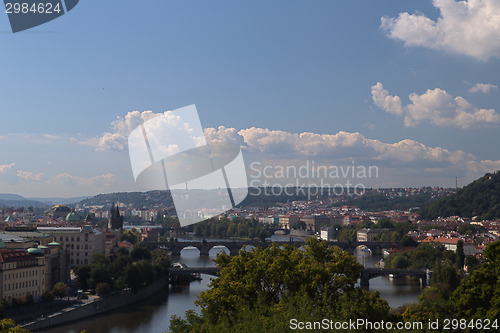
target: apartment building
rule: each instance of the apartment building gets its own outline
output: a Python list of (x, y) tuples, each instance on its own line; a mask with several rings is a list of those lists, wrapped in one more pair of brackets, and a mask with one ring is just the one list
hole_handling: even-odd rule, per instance
[(39, 227), (38, 230), (53, 235), (54, 242), (60, 243), (69, 253), (69, 263), (71, 267), (90, 263), (92, 255), (97, 253), (104, 254), (105, 252), (105, 234), (89, 225), (86, 225), (82, 227)]
[(12, 302), (13, 297), (22, 296), (28, 293), (32, 295), (37, 302), (47, 289), (47, 282), (46, 278), (47, 270), (46, 263), (42, 250), (32, 248), (27, 250), (23, 249), (12, 249), (2, 248), (0, 251), (0, 298), (5, 298), (8, 302)]

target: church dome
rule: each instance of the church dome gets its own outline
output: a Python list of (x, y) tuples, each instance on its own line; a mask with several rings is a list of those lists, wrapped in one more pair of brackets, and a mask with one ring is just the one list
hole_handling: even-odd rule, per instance
[(77, 221), (81, 221), (81, 216), (75, 212), (70, 212), (66, 217), (66, 221), (71, 222)]
[(43, 254), (43, 250), (38, 248), (30, 248), (26, 251), (31, 254), (37, 256), (42, 256)]

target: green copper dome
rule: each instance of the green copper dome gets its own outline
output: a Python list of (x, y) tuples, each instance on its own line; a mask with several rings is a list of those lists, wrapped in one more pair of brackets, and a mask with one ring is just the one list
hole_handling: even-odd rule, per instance
[(26, 251), (28, 251), (28, 253), (35, 255), (43, 255), (43, 250), (38, 248), (30, 248)]
[(82, 219), (80, 215), (74, 212), (70, 212), (66, 217), (66, 221), (70, 222), (73, 221), (81, 221), (81, 219)]

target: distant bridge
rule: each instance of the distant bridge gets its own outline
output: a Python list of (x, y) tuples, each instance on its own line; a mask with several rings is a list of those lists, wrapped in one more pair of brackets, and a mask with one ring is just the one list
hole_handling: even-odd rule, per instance
[(189, 274), (193, 273), (206, 274), (210, 275), (217, 276), (219, 275), (220, 269), (217, 267), (187, 267), (185, 268), (169, 268), (169, 272), (171, 275), (174, 274)]
[[(369, 280), (376, 277), (390, 275), (388, 274), (393, 274), (397, 276), (410, 276), (420, 278), (423, 287), (431, 284), (432, 271), (425, 269), (403, 269), (381, 268), (365, 268), (361, 271), (360, 278), (360, 286), (369, 286)], [(170, 275), (179, 275), (197, 273), (218, 276), (220, 271), (219, 267), (188, 267), (184, 268), (169, 268)]]
[[(273, 241), (249, 240), (247, 241), (178, 241), (156, 242), (143, 242), (143, 245), (151, 249), (159, 247), (164, 247), (171, 251), (172, 256), (180, 256), (182, 250), (187, 247), (196, 247), (200, 252), (200, 256), (208, 256), (211, 249), (216, 246), (225, 246), (229, 251), (229, 255), (237, 255), (244, 246), (250, 246), (266, 248), (270, 246), (274, 243), (279, 244), (289, 244), (296, 247), (300, 247), (304, 245), (304, 241)], [(371, 250), (372, 254), (381, 254), (382, 249), (398, 247), (397, 243), (389, 242), (351, 242), (329, 241), (327, 244), (331, 246), (337, 246), (345, 250), (353, 250), (360, 246), (365, 246)]]
[(402, 276), (408, 276), (420, 278), (422, 286), (430, 285), (432, 276), (432, 272), (428, 269), (405, 269), (383, 268), (366, 268), (361, 272), (360, 281), (360, 286), (369, 286), (369, 280), (376, 277), (382, 276), (386, 276), (392, 274), (399, 277)]

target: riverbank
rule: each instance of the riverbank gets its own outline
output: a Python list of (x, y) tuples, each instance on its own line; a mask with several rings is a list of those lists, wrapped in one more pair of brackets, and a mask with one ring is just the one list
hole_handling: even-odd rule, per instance
[(77, 320), (93, 316), (117, 309), (143, 300), (163, 290), (167, 287), (167, 283), (166, 278), (153, 283), (149, 286), (142, 288), (135, 294), (129, 291), (123, 292), (119, 294), (102, 298), (98, 297), (93, 297), (60, 310), (21, 325), (24, 328), (31, 331), (35, 331), (45, 329), (56, 326), (61, 325)]

